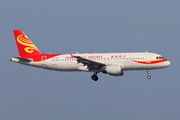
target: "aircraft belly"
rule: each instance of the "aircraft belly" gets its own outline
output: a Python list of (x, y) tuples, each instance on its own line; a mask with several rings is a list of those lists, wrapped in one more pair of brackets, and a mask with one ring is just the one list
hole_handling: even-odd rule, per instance
[(69, 64), (65, 65), (61, 64), (60, 66), (59, 64), (61, 71), (78, 71), (78, 65), (76, 64)]
[(159, 69), (160, 65), (158, 64), (146, 64), (134, 63), (130, 63), (128, 64), (124, 64), (125, 68), (124, 66), (124, 70), (148, 70), (155, 69)]
[(78, 71), (79, 64), (78, 66), (78, 64), (74, 62), (75, 63), (67, 62), (60, 62), (56, 61), (58, 62), (50, 62), (50, 64), (48, 66), (49, 69), (61, 71)]

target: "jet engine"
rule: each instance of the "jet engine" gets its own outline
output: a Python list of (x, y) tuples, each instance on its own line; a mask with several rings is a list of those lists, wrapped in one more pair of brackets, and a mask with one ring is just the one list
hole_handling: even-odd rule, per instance
[(123, 76), (123, 71), (120, 65), (114, 65), (112, 66), (106, 66), (103, 72), (104, 73), (106, 73), (113, 76)]

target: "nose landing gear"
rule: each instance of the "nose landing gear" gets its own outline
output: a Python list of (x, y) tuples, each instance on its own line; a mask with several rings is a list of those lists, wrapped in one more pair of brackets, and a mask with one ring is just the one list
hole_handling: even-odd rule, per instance
[(95, 81), (99, 80), (98, 79), (97, 72), (96, 72), (90, 77)]
[(147, 70), (147, 76), (148, 74), (147, 78), (150, 79), (151, 79), (151, 76), (149, 74), (149, 70)]

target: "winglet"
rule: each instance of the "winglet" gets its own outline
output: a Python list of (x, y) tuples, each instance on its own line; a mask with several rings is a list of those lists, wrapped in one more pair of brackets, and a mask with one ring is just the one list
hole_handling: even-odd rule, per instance
[(70, 54), (72, 59), (73, 58), (76, 57), (72, 54)]

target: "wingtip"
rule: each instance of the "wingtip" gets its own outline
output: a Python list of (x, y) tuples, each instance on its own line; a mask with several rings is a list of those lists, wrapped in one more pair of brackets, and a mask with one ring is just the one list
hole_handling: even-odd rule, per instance
[(74, 57), (74, 55), (72, 54), (70, 54), (73, 59)]

